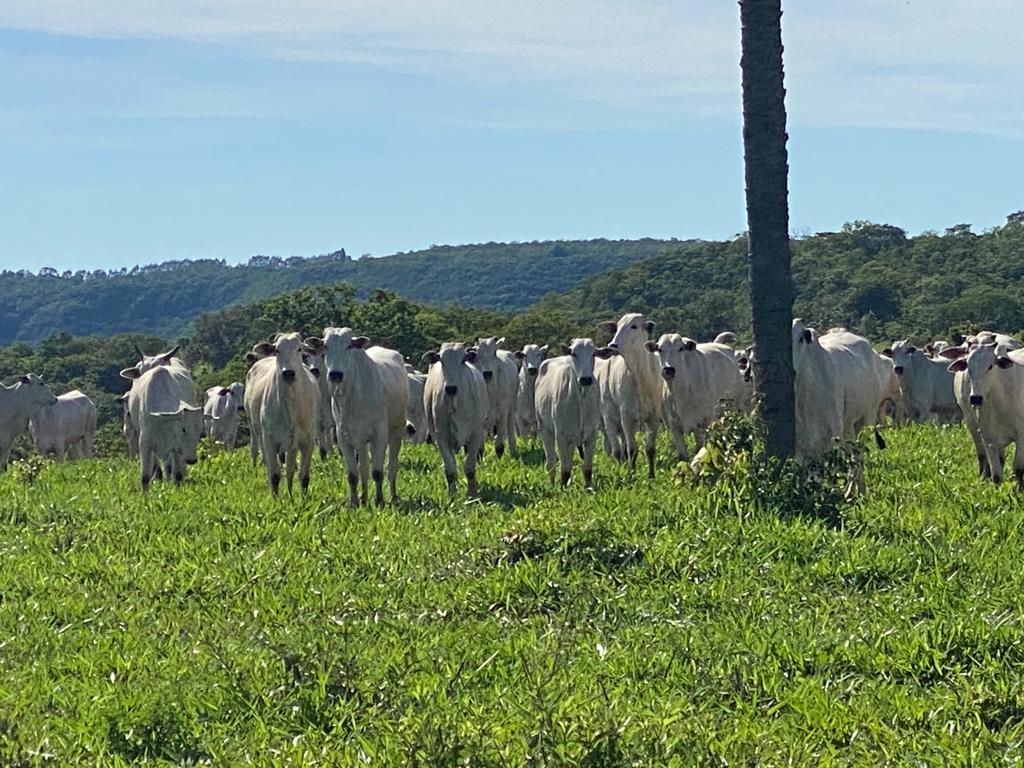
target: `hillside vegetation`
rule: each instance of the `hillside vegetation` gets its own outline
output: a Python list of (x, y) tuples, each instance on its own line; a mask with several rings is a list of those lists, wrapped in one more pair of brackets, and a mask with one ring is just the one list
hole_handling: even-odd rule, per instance
[[(842, 324), (878, 342), (907, 337), (918, 339), (945, 337), (954, 329), (993, 328), (1015, 334), (1024, 328), (1024, 212), (1009, 216), (1005, 225), (983, 234), (973, 234), (966, 225), (952, 227), (942, 235), (927, 233), (912, 237), (892, 225), (855, 222), (834, 233), (823, 233), (793, 241), (793, 268), (797, 294), (795, 313), (822, 329)], [(747, 279), (746, 240), (741, 238), (728, 242), (705, 242), (588, 278), (565, 295), (546, 297), (530, 312), (539, 316), (555, 314), (581, 326), (592, 327), (595, 322), (629, 311), (646, 311), (664, 329), (677, 330), (696, 339), (709, 338), (726, 328), (749, 335), (750, 311)]]
[(349, 259), (343, 251), (307, 259), (254, 257), (247, 265), (231, 266), (220, 260), (176, 261), (127, 270), (63, 273), (44, 268), (39, 274), (5, 271), (0, 276), (0, 345), (18, 341), (35, 343), (58, 331), (79, 335), (111, 335), (119, 333), (152, 333), (168, 338), (181, 336), (197, 316), (233, 305), (252, 302), (304, 286), (348, 282), (361, 297), (376, 289), (389, 289), (413, 300), (434, 305), (459, 304), (513, 311), (525, 308), (547, 293), (568, 290), (585, 277), (681, 246), (680, 242), (653, 240), (620, 241), (600, 240), (442, 246), (380, 258)]
[(1021, 762), (1024, 572), (1019, 566), (1024, 518), (1021, 495), (977, 479), (967, 431), (923, 426), (891, 432), (889, 450), (868, 454), (868, 496), (844, 511), (839, 525), (755, 510), (721, 488), (693, 488), (677, 481), (664, 463), (651, 484), (598, 456), (596, 493), (549, 486), (535, 441), (518, 458), (487, 455), (479, 470), (483, 501), (449, 506), (435, 448), (403, 448), (399, 506), (351, 511), (344, 507), (343, 471), (336, 457), (315, 463), (310, 497), (270, 501), (262, 474), (242, 451), (201, 458), (182, 489), (160, 483), (146, 500), (138, 493), (137, 465), (122, 459), (20, 466), (0, 476), (0, 668), (0, 765), (118, 766), (135, 764), (505, 766), (910, 764), (958, 766)]

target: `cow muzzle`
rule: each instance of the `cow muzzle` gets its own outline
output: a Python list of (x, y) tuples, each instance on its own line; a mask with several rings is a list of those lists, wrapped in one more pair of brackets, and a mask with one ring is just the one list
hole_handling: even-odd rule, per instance
[(584, 387), (590, 387), (593, 383), (593, 377), (589, 376), (579, 377), (579, 384)]
[(492, 380), (493, 376), (493, 371), (483, 371), (483, 377), (485, 381), (488, 381)]
[(969, 395), (969, 401), (970, 405), (977, 407), (983, 404), (983, 395)]
[(333, 370), (328, 372), (328, 379), (333, 383), (338, 383), (342, 382), (343, 378), (343, 371)]
[(444, 387), (444, 391), (446, 395), (452, 397), (457, 394), (458, 388), (456, 385), (449, 385)]
[(675, 368), (672, 366), (667, 366), (662, 368), (662, 375), (664, 379), (669, 380), (674, 379), (676, 372)]
[(532, 377), (536, 377), (538, 374), (538, 368), (532, 366), (527, 368), (527, 374)]
[(902, 376), (904, 373), (904, 367), (902, 366), (895, 366), (894, 369), (895, 374)]
[(286, 382), (290, 382), (294, 381), (296, 375), (294, 369), (284, 369), (282, 372), (282, 377)]

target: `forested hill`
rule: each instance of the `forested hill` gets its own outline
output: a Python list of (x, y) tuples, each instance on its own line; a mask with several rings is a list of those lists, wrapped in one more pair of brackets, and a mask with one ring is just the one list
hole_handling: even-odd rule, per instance
[[(967, 225), (954, 226), (942, 234), (926, 233), (912, 238), (896, 226), (858, 222), (846, 225), (841, 232), (823, 233), (793, 241), (793, 266), (797, 295), (795, 313), (822, 329), (842, 324), (878, 342), (910, 336), (917, 339), (944, 337), (952, 330), (989, 328), (1016, 334), (1024, 330), (1024, 211), (1009, 216), (1005, 225), (982, 234), (972, 233)], [(626, 310), (650, 313), (659, 328), (677, 330), (697, 339), (706, 339), (727, 328), (749, 337), (750, 313), (747, 279), (746, 240), (739, 238), (730, 242), (708, 242), (642, 261), (586, 279), (565, 295), (546, 297), (528, 314), (577, 326), (591, 327), (596, 320), (615, 319)]]
[(586, 277), (687, 245), (679, 242), (648, 239), (630, 241), (596, 240), (442, 246), (380, 258), (350, 259), (343, 251), (311, 258), (254, 257), (245, 265), (229, 266), (221, 260), (175, 261), (127, 270), (62, 273), (46, 268), (37, 273), (4, 271), (0, 276), (0, 345), (18, 341), (35, 343), (58, 331), (78, 335), (110, 335), (123, 332), (150, 332), (169, 339), (181, 335), (200, 314), (272, 296), (298, 287), (343, 281), (353, 286), (361, 297), (381, 287), (418, 301), (441, 306), (454, 303), (512, 311), (525, 308), (547, 293), (569, 290)]

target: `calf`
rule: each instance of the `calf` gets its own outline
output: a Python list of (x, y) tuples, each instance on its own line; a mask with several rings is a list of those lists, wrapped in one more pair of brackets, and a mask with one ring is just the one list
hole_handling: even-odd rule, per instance
[(419, 444), (430, 441), (430, 437), (427, 427), (424, 399), (424, 391), (427, 375), (413, 371), (409, 372), (407, 365), (407, 376), (409, 391), (409, 395), (406, 418), (412, 427), (408, 434), (408, 439), (414, 444)]
[[(305, 340), (325, 361), (337, 442), (345, 463), (349, 488), (349, 502), (352, 507), (368, 503), (368, 483), (371, 472), (375, 488), (375, 500), (378, 506), (384, 505), (382, 485), (385, 453), (388, 459), (388, 481), (392, 502), (398, 499), (396, 483), (399, 451), (407, 425), (406, 413), (409, 395), (408, 380), (403, 358), (399, 352), (381, 347), (371, 347), (368, 337), (354, 336), (350, 328), (326, 328), (322, 339), (316, 337)], [(361, 498), (357, 490), (360, 479), (362, 488)]]
[(545, 450), (547, 468), (551, 481), (555, 481), (556, 463), (561, 469), (561, 485), (566, 486), (570, 479), (574, 450), (579, 450), (582, 456), (584, 485), (592, 488), (593, 457), (596, 437), (601, 425), (600, 394), (594, 378), (594, 358), (608, 359), (617, 353), (609, 348), (596, 349), (591, 338), (576, 338), (567, 346), (563, 346), (564, 356), (544, 361), (540, 364), (535, 391), (536, 424)]
[(300, 482), (303, 494), (308, 491), (310, 462), (317, 438), (317, 426), (320, 406), (318, 385), (315, 378), (303, 364), (302, 355), (309, 350), (297, 333), (278, 334), (274, 342), (263, 342), (253, 346), (253, 354), (261, 356), (248, 371), (245, 387), (245, 407), (249, 416), (254, 458), (257, 448), (261, 451), (271, 492), (277, 496), (281, 478), (281, 453), (284, 459), (287, 487), (291, 494), (298, 453)]
[(473, 497), (477, 494), (475, 467), (486, 437), (486, 426), (490, 404), (483, 375), (475, 365), (476, 349), (467, 349), (460, 343), (444, 343), (439, 352), (427, 352), (427, 358), (431, 363), (424, 392), (428, 431), (433, 437), (442, 458), (450, 499), (454, 500), (457, 488), (456, 473), (456, 452), (465, 450), (464, 468), (468, 496)]

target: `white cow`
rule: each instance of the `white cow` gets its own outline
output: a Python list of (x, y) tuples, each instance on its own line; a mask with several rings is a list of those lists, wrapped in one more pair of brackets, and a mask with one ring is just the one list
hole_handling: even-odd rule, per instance
[(530, 437), (537, 435), (537, 421), (535, 407), (535, 387), (540, 366), (548, 352), (548, 345), (539, 346), (535, 344), (528, 344), (514, 354), (520, 365), (518, 377), (518, 389), (516, 409), (516, 427), (518, 435), (522, 437)]
[(608, 346), (620, 353), (597, 369), (602, 395), (602, 414), (607, 438), (606, 447), (611, 447), (614, 457), (628, 460), (635, 470), (637, 458), (636, 433), (641, 427), (646, 433), (645, 449), (649, 479), (654, 477), (656, 443), (661, 417), (661, 405), (664, 386), (657, 358), (647, 350), (646, 344), (655, 326), (640, 313), (624, 314), (620, 321), (602, 323), (601, 328), (614, 334)]
[(708, 425), (717, 417), (723, 401), (736, 408), (739, 400), (746, 397), (743, 378), (733, 350), (722, 343), (699, 343), (675, 333), (661, 335), (657, 342), (647, 341), (647, 349), (656, 355), (665, 384), (663, 392), (662, 413), (664, 423), (670, 432), (680, 461), (689, 461), (690, 455), (687, 444), (687, 435), (693, 435), (697, 451), (703, 446)]
[(518, 371), (515, 357), (513, 353), (500, 349), (506, 339), (495, 337), (476, 340), (476, 367), (482, 372), (488, 395), (489, 406), (486, 429), (487, 433), (495, 435), (495, 453), (499, 458), (503, 455), (506, 442), (513, 453), (516, 448), (515, 416), (516, 412), (518, 383)]
[(428, 431), (433, 437), (442, 459), (450, 498), (454, 500), (457, 488), (456, 471), (456, 452), (465, 450), (464, 466), (468, 497), (477, 496), (475, 468), (486, 437), (486, 422), (490, 406), (486, 384), (482, 374), (474, 364), (477, 357), (477, 351), (460, 343), (444, 343), (439, 352), (429, 352), (426, 357), (431, 363), (424, 392)]
[(91, 399), (79, 390), (74, 390), (59, 396), (54, 404), (41, 408), (29, 422), (29, 429), (37, 450), (41, 455), (52, 454), (58, 461), (62, 461), (66, 454), (72, 458), (87, 458), (92, 456), (97, 422), (97, 413), (95, 405)]
[(235, 447), (239, 422), (239, 415), (244, 409), (244, 385), (236, 380), (227, 387), (215, 386), (206, 389), (203, 413), (206, 433), (209, 439), (230, 449)]
[(1011, 443), (1015, 444), (1013, 470), (1019, 487), (1024, 487), (1024, 350), (1010, 349), (1003, 345), (988, 343), (948, 348), (941, 354), (953, 360), (948, 369), (954, 373), (954, 390), (966, 424), (974, 442), (981, 475), (990, 478), (998, 485), (1004, 478), (1005, 448)]
[(584, 485), (588, 488), (592, 487), (593, 460), (596, 437), (602, 422), (599, 387), (595, 385), (594, 370), (594, 358), (607, 359), (618, 353), (609, 348), (596, 349), (591, 338), (575, 338), (569, 346), (563, 345), (563, 356), (543, 361), (540, 365), (535, 388), (535, 407), (537, 428), (544, 446), (547, 467), (551, 482), (555, 481), (556, 464), (561, 466), (561, 486), (566, 486), (570, 479), (574, 451), (578, 449), (582, 456)]
[(899, 377), (903, 398), (903, 406), (907, 418), (916, 423), (923, 423), (935, 414), (939, 423), (953, 423), (959, 420), (960, 414), (953, 388), (954, 374), (948, 370), (948, 361), (942, 358), (934, 359), (905, 339), (893, 342), (890, 348), (883, 350), (882, 354), (892, 359), (895, 373)]
[(291, 494), (298, 453), (300, 483), (303, 494), (308, 491), (310, 462), (316, 442), (320, 402), (317, 380), (303, 364), (302, 355), (310, 351), (297, 333), (277, 334), (274, 342), (264, 342), (254, 345), (252, 353), (265, 357), (256, 361), (248, 371), (245, 387), (245, 407), (249, 417), (254, 463), (257, 447), (262, 454), (272, 495), (277, 495), (281, 478), (281, 453), (284, 458), (287, 488)]
[(196, 462), (196, 447), (202, 435), (203, 427), (202, 409), (196, 403), (195, 391), (190, 372), (180, 361), (173, 363), (169, 360), (140, 371), (141, 365), (125, 369), (119, 373), (124, 378), (132, 380), (132, 387), (128, 394), (129, 417), (138, 430), (142, 491), (147, 492), (161, 460), (166, 463), (165, 472), (179, 485), (184, 481), (186, 465)]
[(427, 428), (426, 413), (423, 395), (427, 376), (414, 370), (410, 372), (406, 366), (409, 391), (409, 396), (406, 416), (413, 429), (408, 436), (409, 440), (414, 444), (421, 444), (427, 442), (431, 439)]
[(368, 486), (372, 468), (376, 505), (383, 506), (385, 501), (382, 488), (385, 453), (388, 460), (388, 480), (392, 503), (398, 499), (396, 482), (399, 452), (408, 424), (406, 416), (409, 394), (408, 378), (401, 353), (378, 346), (370, 346), (369, 338), (353, 335), (352, 330), (347, 328), (325, 328), (323, 338), (312, 337), (305, 341), (318, 354), (322, 354), (325, 361), (337, 442), (346, 465), (350, 507), (368, 504)]
[(29, 421), (42, 407), (54, 404), (57, 399), (40, 377), (34, 374), (27, 374), (20, 377), (19, 381), (9, 387), (0, 383), (0, 471), (5, 470), (9, 462), (11, 447), (15, 439), (29, 429)]

